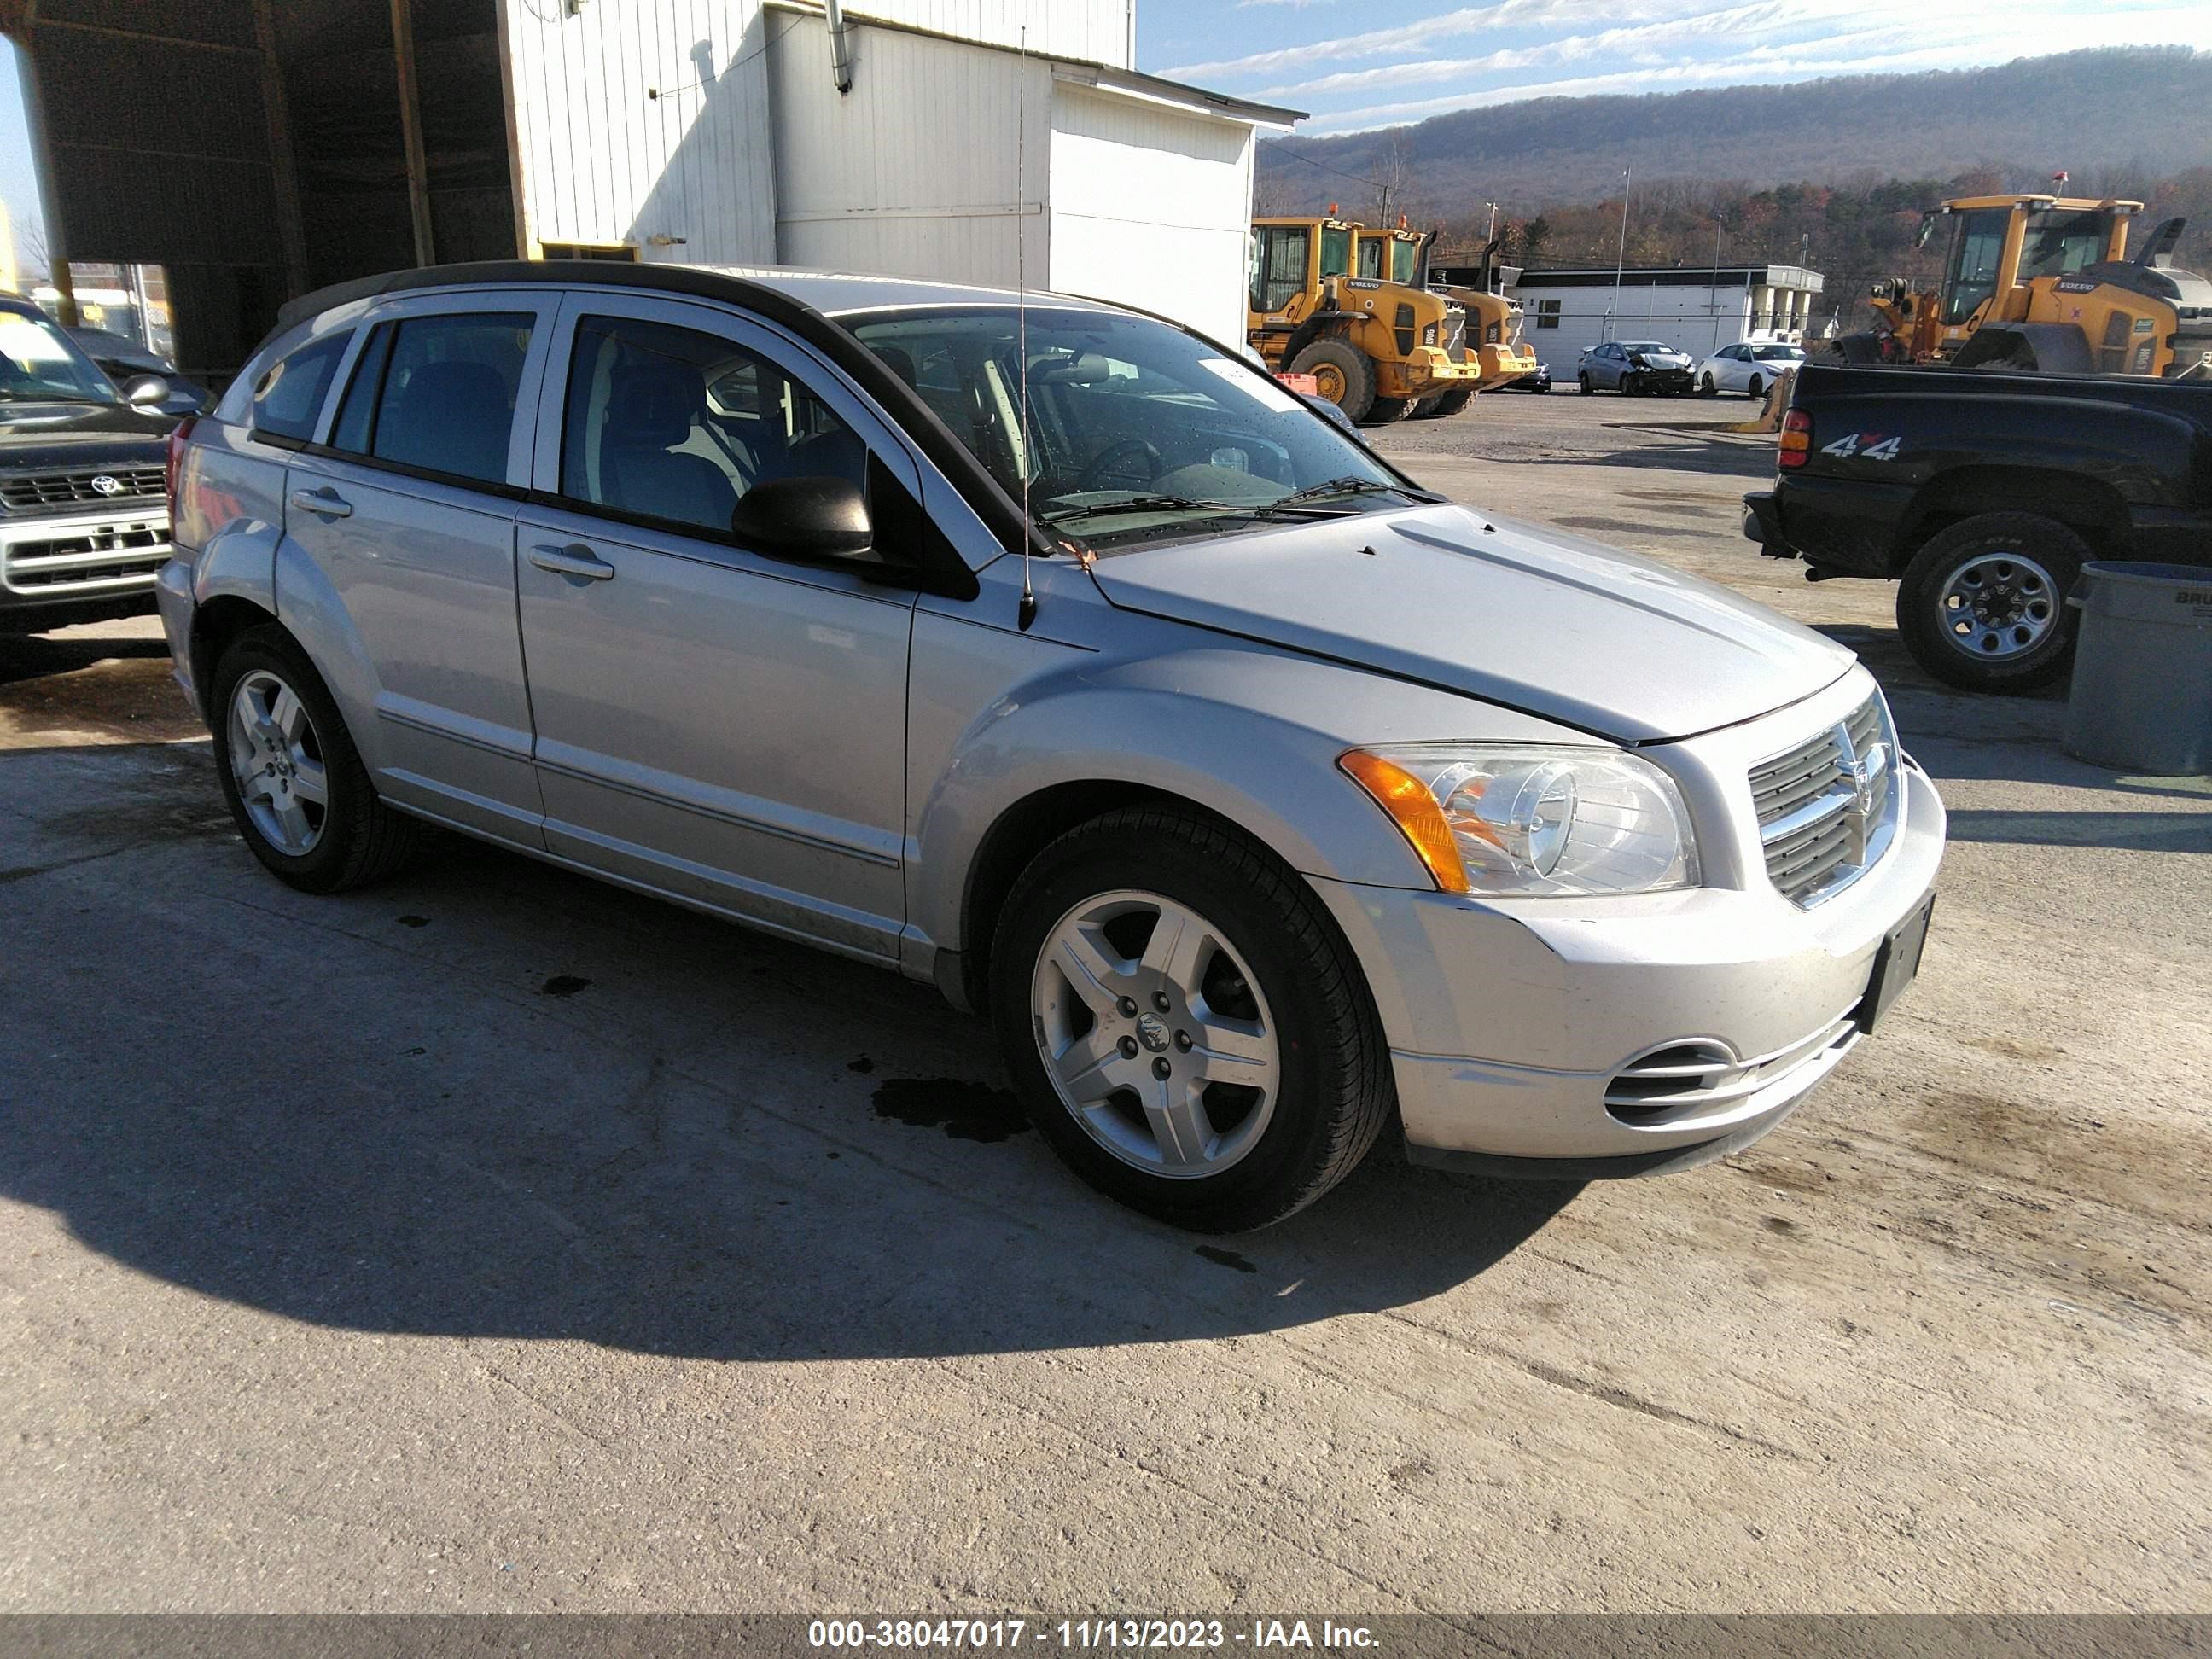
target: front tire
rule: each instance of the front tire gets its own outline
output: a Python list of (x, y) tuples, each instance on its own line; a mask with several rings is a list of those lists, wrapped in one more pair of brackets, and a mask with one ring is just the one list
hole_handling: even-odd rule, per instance
[(1748, 397), (1755, 401), (1763, 399), (1765, 389), (1765, 382), (1760, 375), (1754, 374), (1749, 379), (1747, 388)]
[(1344, 339), (1333, 337), (1316, 340), (1299, 351), (1289, 366), (1291, 372), (1310, 374), (1316, 377), (1322, 395), (1335, 404), (1354, 424), (1365, 421), (1375, 401), (1375, 368), (1366, 355)]
[(1908, 563), (1897, 589), (1896, 612), (1899, 632), (1915, 660), (1934, 678), (1964, 690), (2003, 693), (2026, 691), (2050, 684), (2069, 671), (2075, 640), (2075, 619), (2064, 607), (2064, 598), (2093, 550), (2073, 530), (2054, 520), (2033, 514), (1998, 513), (1977, 515), (1953, 525), (1927, 542)]
[(1715, 377), (1710, 371), (1703, 375), (1699, 386), (1699, 395), (1707, 398), (1717, 397), (1719, 389)]
[(1476, 394), (1474, 387), (1460, 387), (1442, 394), (1437, 398), (1433, 417), (1448, 418), (1463, 412), (1471, 404)]
[(214, 747), (219, 785), (243, 839), (264, 866), (292, 886), (313, 893), (332, 893), (374, 881), (403, 865), (416, 849), (420, 825), (380, 800), (330, 692), (304, 652), (283, 629), (270, 624), (243, 633), (220, 655), (213, 682)]
[(1591, 378), (1587, 371), (1578, 372), (1577, 379), (1581, 393), (1586, 396), (1594, 394), (1595, 387)]
[(1376, 426), (1392, 424), (1406, 417), (1414, 406), (1414, 399), (1376, 397), (1371, 402), (1363, 424)]
[(1392, 1110), (1386, 1047), (1363, 979), (1328, 912), (1297, 876), (1236, 830), (1188, 809), (1163, 805), (1117, 811), (1073, 830), (1044, 848), (1016, 881), (997, 927), (991, 955), (991, 1006), (1009, 1071), (1034, 1122), (1066, 1162), (1093, 1188), (1140, 1211), (1189, 1231), (1222, 1234), (1266, 1226), (1304, 1206), (1349, 1174), (1372, 1146)]

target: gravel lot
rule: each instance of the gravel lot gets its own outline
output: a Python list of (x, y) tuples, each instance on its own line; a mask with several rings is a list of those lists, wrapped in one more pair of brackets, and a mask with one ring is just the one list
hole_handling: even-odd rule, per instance
[(1719, 430), (1751, 406), (1577, 397), (1486, 396), (1458, 419), (1394, 428), (1379, 445), (1462, 499), (1595, 534), (1731, 583), (1851, 643), (1889, 686), (1907, 744), (1940, 781), (1955, 833), (1921, 984), (1803, 1112), (1746, 1156), (1682, 1176), (1583, 1188), (1454, 1182), (1380, 1155), (1326, 1203), (1273, 1231), (1205, 1245), (1121, 1212), (1075, 1184), (1011, 1115), (986, 1034), (916, 987), (460, 842), (394, 884), (335, 901), (304, 898), (264, 876), (236, 842), (149, 621), (0, 645), (0, 1609), (769, 1610), (2203, 1609), (2212, 1601), (2212, 1354), (2208, 1354), (2212, 792), (2078, 765), (2057, 748), (2063, 703), (1955, 696), (1910, 667), (1875, 584), (1808, 585), (1739, 538), (1736, 497), (1770, 469), (1771, 447)]

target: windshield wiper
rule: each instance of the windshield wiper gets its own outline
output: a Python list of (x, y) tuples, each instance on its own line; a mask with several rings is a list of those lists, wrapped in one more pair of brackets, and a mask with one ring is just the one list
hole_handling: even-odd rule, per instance
[(1085, 503), (1039, 515), (1040, 523), (1059, 525), (1093, 517), (1125, 514), (1170, 511), (1195, 512), (1214, 516), (1265, 517), (1280, 513), (1300, 519), (1341, 516), (1328, 508), (1296, 505), (1291, 495), (1265, 501), (1236, 502), (1203, 500), (1166, 495), (1148, 493), (1119, 498), (1110, 501)]
[(1277, 506), (1315, 500), (1328, 496), (1378, 492), (1403, 492), (1405, 486), (1388, 482), (1351, 477), (1345, 477), (1308, 486), (1289, 493), (1269, 504)]
[(82, 395), (61, 392), (22, 392), (0, 389), (0, 402), (21, 403), (44, 403), (106, 407), (112, 406), (114, 400)]

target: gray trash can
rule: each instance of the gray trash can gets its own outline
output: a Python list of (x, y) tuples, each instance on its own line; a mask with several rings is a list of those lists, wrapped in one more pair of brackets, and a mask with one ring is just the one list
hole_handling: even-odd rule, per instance
[(2067, 604), (2082, 613), (2071, 682), (2065, 749), (2080, 759), (2149, 775), (2190, 775), (2212, 771), (2212, 568), (2148, 562), (2087, 563)]

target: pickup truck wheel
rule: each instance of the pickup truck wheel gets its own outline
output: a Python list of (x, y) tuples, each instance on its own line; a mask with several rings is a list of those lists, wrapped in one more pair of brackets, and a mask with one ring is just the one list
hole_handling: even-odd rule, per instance
[(1038, 854), (1011, 891), (992, 945), (990, 1001), (1009, 1071), (1035, 1123), (1060, 1154), (1090, 1185), (1131, 1206), (1192, 1231), (1233, 1232), (1271, 1224), (1317, 1198), (1358, 1165), (1389, 1117), (1393, 1100), (1384, 1041), (1358, 969), (1324, 908), (1296, 874), (1235, 830), (1182, 808), (1159, 806), (1120, 810), (1070, 830)]
[(248, 630), (222, 652), (214, 675), (215, 754), (219, 786), (245, 842), (262, 864), (287, 884), (310, 892), (331, 893), (368, 883), (396, 869), (413, 854), (419, 833), (418, 822), (392, 810), (380, 799), (331, 696), (305, 653), (283, 629), (271, 626)]
[(1896, 601), (1899, 631), (1916, 660), (1934, 677), (1961, 689), (2003, 692), (2030, 690), (2051, 683), (2068, 670), (2075, 629), (2063, 599), (2092, 550), (2072, 530), (2051, 520), (2028, 514), (1998, 513), (1978, 515), (1953, 525), (1923, 545), (1903, 573)]
[(1366, 420), (1375, 398), (1375, 374), (1372, 362), (1349, 342), (1340, 338), (1326, 338), (1312, 342), (1300, 351), (1288, 366), (1291, 372), (1314, 374), (1321, 394), (1337, 404), (1346, 416), (1356, 423)]

